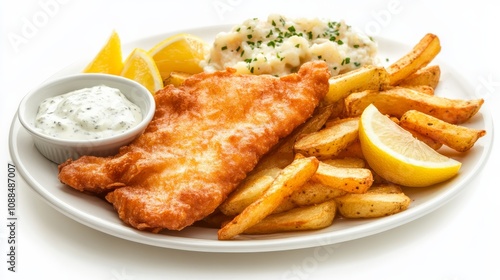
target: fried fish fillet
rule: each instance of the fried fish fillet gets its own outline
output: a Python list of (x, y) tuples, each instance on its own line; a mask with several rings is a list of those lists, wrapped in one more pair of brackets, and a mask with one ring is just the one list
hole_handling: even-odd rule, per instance
[(192, 76), (181, 87), (168, 86), (154, 94), (157, 108), (154, 117), (144, 134), (127, 146), (122, 147), (117, 155), (109, 157), (84, 156), (76, 160), (69, 160), (59, 166), (59, 178), (61, 182), (78, 190), (103, 195), (114, 207), (123, 221), (137, 229), (158, 232), (163, 229), (180, 230), (212, 213), (256, 165), (259, 159), (275, 144), (308, 118), (328, 91), (329, 70), (324, 62), (310, 62), (303, 65), (297, 73), (282, 77), (243, 75), (236, 74), (233, 69), (212, 73), (203, 73)]

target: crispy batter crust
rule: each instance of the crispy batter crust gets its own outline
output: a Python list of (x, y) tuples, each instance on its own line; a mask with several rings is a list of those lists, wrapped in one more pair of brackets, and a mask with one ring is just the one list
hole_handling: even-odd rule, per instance
[(78, 190), (98, 194), (105, 194), (105, 198), (112, 204), (123, 221), (138, 229), (158, 232), (163, 229), (180, 230), (205, 217), (215, 210), (269, 149), (307, 119), (328, 91), (328, 80), (330, 75), (324, 62), (310, 62), (303, 65), (298, 73), (279, 78), (270, 76), (237, 75), (232, 69), (214, 73), (203, 73), (192, 76), (180, 87), (167, 86), (155, 94), (157, 110), (153, 119), (145, 133), (128, 146), (122, 147), (117, 155), (107, 158), (86, 156), (74, 161), (69, 160), (59, 166), (59, 179), (64, 183)]

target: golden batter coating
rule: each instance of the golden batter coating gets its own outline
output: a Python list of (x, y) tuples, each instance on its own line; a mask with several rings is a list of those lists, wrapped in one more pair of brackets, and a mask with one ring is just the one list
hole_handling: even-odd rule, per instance
[(73, 161), (69, 160), (59, 166), (59, 180), (77, 190), (105, 195), (106, 200), (113, 204), (121, 219), (137, 229), (158, 232), (163, 229), (180, 230), (212, 213), (256, 165), (259, 159), (275, 144), (308, 118), (328, 91), (329, 70), (324, 62), (308, 62), (301, 67), (298, 73), (279, 78), (267, 75), (238, 75), (233, 69), (212, 73), (202, 73), (192, 76), (180, 87), (168, 86), (154, 94), (157, 108), (154, 117), (144, 134), (129, 145), (122, 147), (116, 156), (100, 157), (85, 156)]

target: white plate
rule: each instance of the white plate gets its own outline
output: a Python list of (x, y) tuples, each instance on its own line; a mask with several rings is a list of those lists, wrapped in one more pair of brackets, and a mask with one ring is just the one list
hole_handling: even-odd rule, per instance
[[(193, 251), (218, 252), (259, 252), (297, 249), (338, 243), (379, 233), (412, 221), (435, 210), (456, 196), (480, 170), (486, 161), (491, 149), (493, 130), (491, 115), (488, 111), (485, 105), (479, 112), (466, 126), (485, 129), (489, 132), (486, 136), (480, 139), (472, 150), (465, 154), (452, 154), (453, 157), (463, 163), (460, 173), (454, 179), (430, 188), (408, 189), (404, 190), (412, 199), (412, 205), (404, 212), (384, 218), (361, 220), (336, 220), (332, 226), (318, 231), (249, 236), (243, 236), (237, 240), (227, 241), (218, 241), (215, 229), (191, 227), (179, 232), (166, 232), (159, 234), (138, 231), (122, 223), (110, 204), (98, 198), (81, 193), (61, 184), (57, 178), (57, 166), (46, 159), (37, 151), (30, 136), (20, 124), (15, 116), (12, 122), (9, 139), (11, 156), (21, 174), (31, 187), (58, 211), (83, 224), (95, 229), (120, 238), (154, 246)], [(445, 63), (437, 59), (442, 71), (442, 78), (436, 94), (447, 97), (472, 99), (474, 91), (467, 85), (463, 84), (464, 80)], [(380, 58), (394, 61), (411, 49), (412, 43), (403, 44), (379, 38)], [(124, 45), (123, 50), (125, 54), (137, 47), (148, 49), (165, 38), (174, 34), (160, 34)], [(211, 27), (182, 31), (198, 35), (211, 43), (216, 33), (229, 30), (230, 26), (215, 26)], [(78, 73), (91, 58), (87, 58), (60, 71), (53, 76)]]

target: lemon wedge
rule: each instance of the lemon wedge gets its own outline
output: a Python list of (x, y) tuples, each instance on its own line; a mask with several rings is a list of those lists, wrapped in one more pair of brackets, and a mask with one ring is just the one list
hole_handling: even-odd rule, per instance
[(91, 62), (84, 68), (83, 73), (103, 73), (110, 74), (119, 75), (122, 70), (123, 66), (121, 46), (120, 38), (116, 31), (113, 31), (106, 43), (101, 49)]
[(153, 94), (160, 89), (163, 88), (163, 81), (156, 65), (152, 57), (148, 53), (148, 52), (140, 48), (135, 48), (130, 54), (125, 61), (123, 69), (120, 75), (138, 82), (143, 85)]
[(412, 187), (424, 187), (436, 184), (447, 180), (456, 175), (461, 167), (461, 163), (455, 160), (441, 154), (414, 137), (408, 132), (392, 121), (386, 116), (380, 113), (372, 103), (364, 110), (360, 119), (359, 134), (362, 151), (368, 163), (373, 170), (382, 177), (387, 180), (400, 185)]
[(155, 45), (154, 47), (149, 50), (149, 53), (153, 58), (157, 65), (163, 80), (167, 79), (171, 72), (182, 72), (190, 74), (194, 74), (202, 72), (203, 68), (199, 65), (208, 53), (208, 44), (202, 39), (193, 35), (184, 33), (182, 33), (169, 37)]

